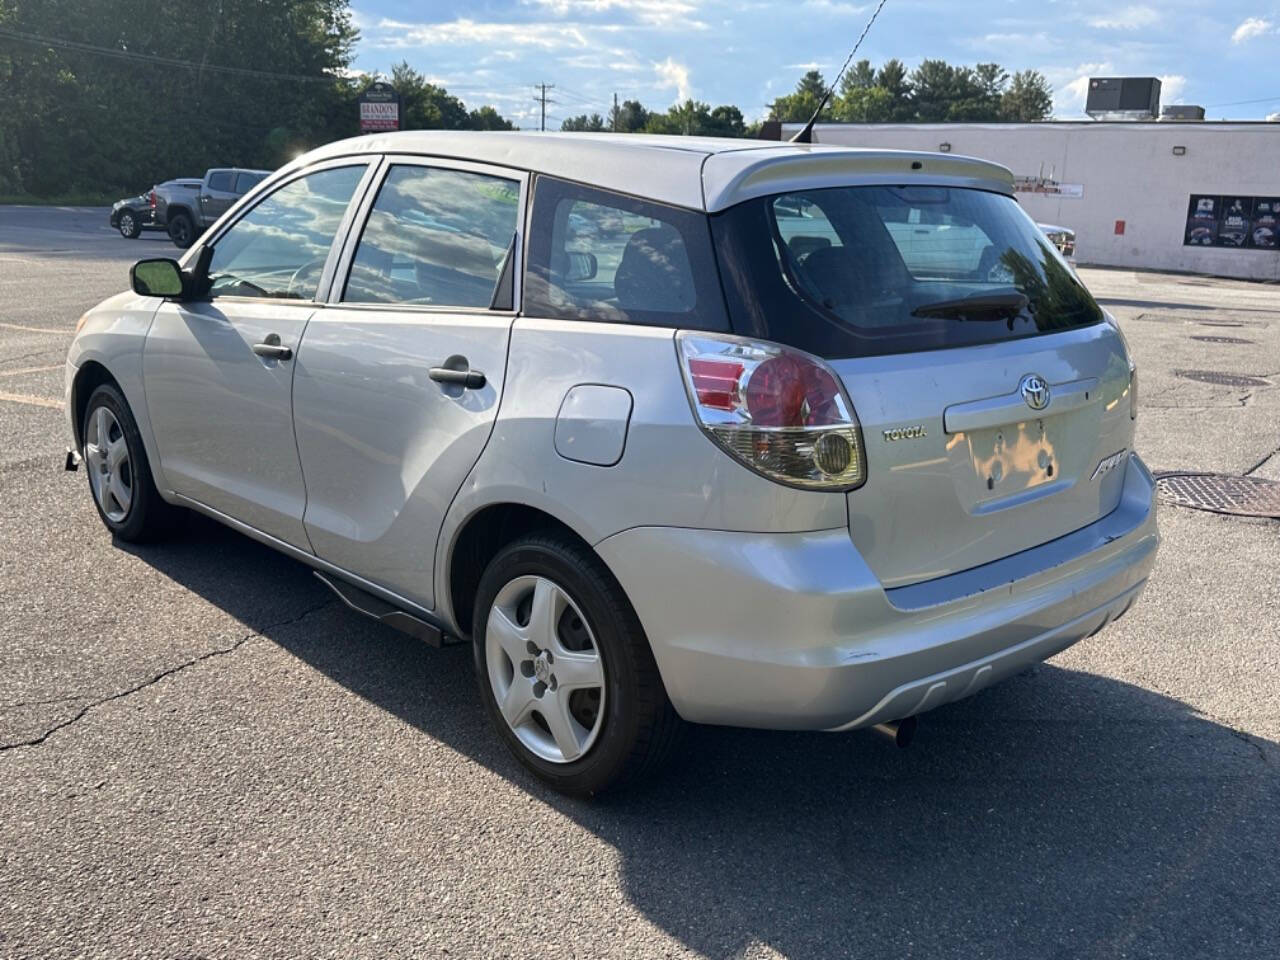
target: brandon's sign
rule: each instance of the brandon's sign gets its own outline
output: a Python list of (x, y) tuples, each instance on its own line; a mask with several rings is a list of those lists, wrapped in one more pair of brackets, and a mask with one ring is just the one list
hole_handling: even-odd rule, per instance
[(362, 133), (400, 130), (399, 95), (389, 84), (379, 81), (371, 85), (358, 99), (360, 119), (360, 129)]

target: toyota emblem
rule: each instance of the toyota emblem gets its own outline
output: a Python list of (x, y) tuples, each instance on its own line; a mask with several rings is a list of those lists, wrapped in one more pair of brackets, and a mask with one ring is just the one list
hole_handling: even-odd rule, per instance
[(1050, 403), (1050, 390), (1047, 381), (1041, 376), (1034, 374), (1030, 374), (1023, 377), (1020, 384), (1020, 391), (1023, 398), (1030, 408), (1037, 411), (1045, 409)]

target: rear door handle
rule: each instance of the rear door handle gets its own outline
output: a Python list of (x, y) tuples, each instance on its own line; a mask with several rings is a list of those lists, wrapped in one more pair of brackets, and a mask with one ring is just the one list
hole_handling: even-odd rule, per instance
[(443, 365), (430, 368), (428, 372), (429, 378), (436, 382), (461, 386), (465, 389), (480, 389), (484, 387), (487, 381), (484, 373), (478, 370), (470, 370), (468, 361), (464, 356), (454, 355), (446, 359)]
[(285, 361), (292, 359), (293, 352), (290, 347), (282, 345), (278, 334), (272, 333), (266, 336), (263, 342), (252, 344), (252, 350), (257, 356)]

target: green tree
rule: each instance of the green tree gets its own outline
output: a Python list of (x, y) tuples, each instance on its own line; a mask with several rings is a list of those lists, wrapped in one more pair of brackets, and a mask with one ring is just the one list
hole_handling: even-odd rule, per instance
[(486, 105), (469, 112), (468, 128), (475, 130), (514, 130), (513, 124), (505, 118), (492, 106)]
[(901, 61), (894, 58), (885, 62), (876, 73), (875, 85), (888, 93), (888, 111), (889, 115), (886, 119), (895, 122), (914, 120), (915, 110), (912, 100), (913, 92), (905, 66)]
[[(770, 119), (786, 122), (807, 122), (813, 115), (829, 90), (820, 71), (808, 70), (798, 83), (795, 92), (775, 99), (770, 109)], [(818, 120), (822, 122), (831, 119), (831, 109), (829, 103)]]
[[(272, 168), (311, 146), (358, 133), (357, 96), (373, 79), (350, 77), (353, 46), (358, 37), (346, 0), (218, 0), (214, 3), (175, 3), (170, 0), (0, 0), (0, 25), (25, 37), (0, 37), (0, 191), (47, 195), (90, 192), (102, 195), (132, 193), (165, 178), (202, 173), (208, 166), (233, 165)], [(491, 106), (472, 111), (404, 63), (397, 67), (392, 80), (401, 87), (403, 127), (510, 128)]]
[(650, 113), (641, 103), (635, 100), (626, 100), (618, 107), (610, 108), (608, 118), (608, 129), (620, 132), (638, 132), (643, 130), (648, 122)]
[(599, 132), (607, 129), (604, 118), (597, 113), (588, 114), (584, 114), (564, 120), (561, 125), (561, 131), (576, 131)]
[(1030, 122), (1048, 119), (1052, 114), (1053, 107), (1052, 90), (1046, 78), (1036, 70), (1027, 70), (1015, 73), (1000, 98), (999, 109), (1000, 119), (1009, 121)]

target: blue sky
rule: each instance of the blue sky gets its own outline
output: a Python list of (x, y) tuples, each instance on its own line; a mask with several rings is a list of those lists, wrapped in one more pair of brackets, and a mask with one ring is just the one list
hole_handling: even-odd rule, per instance
[[(804, 70), (816, 65), (830, 81), (875, 6), (855, 0), (478, 0), (472, 2), (352, 0), (355, 20), (362, 32), (355, 67), (367, 71), (384, 71), (402, 58), (473, 106), (490, 103), (525, 128), (538, 124), (533, 85), (555, 83), (547, 127), (556, 129), (563, 117), (594, 111), (604, 114), (614, 94), (662, 108), (684, 97), (739, 105), (750, 120), (761, 117), (774, 97), (790, 90)], [(1157, 75), (1164, 80), (1163, 101), (1205, 104), (1210, 118), (1259, 119), (1280, 111), (1280, 8), (1251, 0), (1165, 0), (1138, 3), (1053, 0), (889, 0), (859, 53), (877, 63), (894, 56), (912, 66), (927, 56), (962, 64), (993, 60), (1012, 70), (1034, 68), (1044, 72), (1055, 89), (1055, 116), (1082, 117), (1084, 87), (1089, 75)]]

